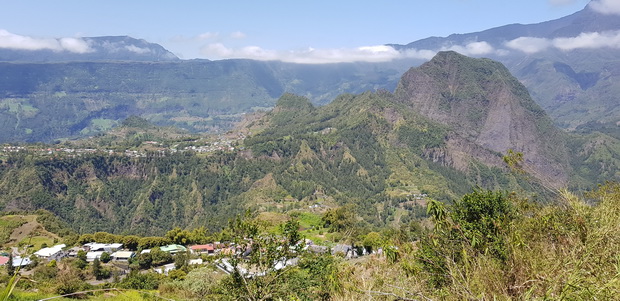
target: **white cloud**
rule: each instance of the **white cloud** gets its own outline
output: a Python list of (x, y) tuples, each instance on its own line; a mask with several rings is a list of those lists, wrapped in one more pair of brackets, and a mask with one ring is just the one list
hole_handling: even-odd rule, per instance
[(76, 53), (85, 53), (92, 52), (92, 50), (87, 42), (82, 39), (76, 38), (60, 38), (59, 41), (61, 48), (64, 50)]
[(62, 38), (58, 39), (48, 38), (36, 38), (14, 34), (0, 28), (0, 48), (4, 48), (20, 50), (42, 50), (65, 51), (76, 53), (85, 53), (94, 51), (90, 47), (87, 42), (80, 38)]
[(538, 52), (543, 51), (550, 47), (553, 44), (549, 40), (544, 38), (524, 37), (519, 37), (519, 38), (506, 42), (504, 45), (512, 49), (521, 51), (530, 54)]
[(463, 46), (459, 45), (455, 45), (450, 47), (446, 47), (442, 48), (442, 51), (449, 50), (455, 51), (460, 53), (464, 55), (473, 56), (487, 55), (495, 52), (495, 49), (487, 42), (482, 41), (480, 42), (474, 42), (467, 44)]
[(433, 58), (437, 53), (437, 51), (430, 50), (424, 49), (408, 49), (400, 52), (402, 53), (404, 58), (409, 58), (422, 59), (429, 60)]
[(620, 15), (620, 1), (616, 0), (593, 0), (589, 5), (589, 7), (598, 12), (604, 14), (613, 14)]
[(139, 54), (143, 54), (151, 52), (152, 51), (148, 48), (144, 48), (138, 47), (134, 45), (128, 45), (124, 47), (129, 51)]
[(565, 51), (580, 49), (611, 48), (616, 48), (620, 49), (620, 31), (610, 31), (600, 33), (596, 32), (582, 33), (578, 36), (574, 37), (570, 37), (550, 39), (527, 37), (521, 37), (505, 43), (506, 46), (512, 49), (521, 51), (530, 54), (542, 51), (552, 47)]
[(556, 38), (553, 42), (554, 46), (562, 50), (569, 50), (589, 48), (601, 48), (605, 47), (610, 48), (620, 48), (620, 31), (616, 31), (614, 32), (605, 32), (601, 33), (595, 32), (587, 33), (583, 33), (576, 37), (570, 38)]
[(234, 39), (242, 39), (246, 37), (246, 34), (242, 32), (238, 31), (231, 33), (230, 37)]
[(488, 55), (495, 56), (504, 56), (515, 50), (528, 54), (532, 54), (550, 49), (556, 49), (564, 51), (589, 48), (611, 48), (620, 49), (620, 31), (598, 33), (583, 33), (576, 37), (551, 39), (531, 37), (521, 37), (504, 43), (503, 47), (497, 48), (485, 41), (478, 41), (461, 45), (455, 45), (438, 49), (406, 49), (399, 51), (389, 46), (382, 45), (374, 46), (365, 46), (356, 48), (318, 49), (313, 48), (291, 51), (283, 51), (264, 49), (257, 46), (251, 46), (239, 48), (230, 48), (221, 43), (213, 43), (203, 47), (201, 51), (201, 56), (212, 59), (221, 59), (242, 58), (260, 60), (277, 60), (287, 62), (311, 64), (350, 62), (385, 62), (397, 59), (410, 58), (428, 60), (432, 59), (438, 51), (455, 51), (465, 55), (477, 57)]
[(382, 45), (374, 46), (365, 46), (356, 48), (324, 49), (307, 48), (307, 49), (291, 51), (281, 51), (264, 49), (257, 46), (250, 46), (237, 49), (229, 48), (220, 43), (214, 43), (206, 46), (201, 49), (201, 54), (208, 58), (226, 59), (235, 58), (243, 58), (267, 61), (272, 60), (277, 60), (287, 62), (310, 64), (330, 63), (353, 62), (385, 62), (401, 58), (411, 58), (430, 59), (437, 52), (425, 50), (418, 51), (413, 49), (400, 52), (389, 46)]
[(204, 40), (217, 38), (219, 35), (219, 33), (207, 32), (200, 34), (196, 37), (199, 40)]

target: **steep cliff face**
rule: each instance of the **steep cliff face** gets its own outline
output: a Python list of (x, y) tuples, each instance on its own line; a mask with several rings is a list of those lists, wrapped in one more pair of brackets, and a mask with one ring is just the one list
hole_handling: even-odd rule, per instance
[[(531, 99), (525, 87), (500, 63), (487, 59), (476, 59), (467, 57), (454, 52), (441, 52), (435, 58), (419, 67), (411, 69), (404, 74), (395, 92), (397, 100), (430, 119), (450, 127), (455, 134), (449, 137), (446, 149), (441, 150), (449, 163), (459, 169), (466, 169), (468, 159), (477, 159), (489, 165), (498, 165), (497, 157), (511, 149), (524, 154), (524, 169), (554, 188), (566, 185), (568, 181), (568, 170), (567, 153), (563, 133), (554, 127), (552, 122), (542, 109)], [(468, 148), (478, 150), (468, 155), (459, 150), (458, 145), (469, 145)], [(488, 151), (479, 150), (480, 146)]]

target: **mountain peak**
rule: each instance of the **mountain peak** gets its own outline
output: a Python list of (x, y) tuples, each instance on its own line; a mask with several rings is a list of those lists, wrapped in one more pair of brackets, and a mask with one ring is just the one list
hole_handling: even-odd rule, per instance
[(564, 170), (565, 162), (555, 159), (557, 154), (565, 152), (560, 131), (555, 128), (551, 120), (545, 113), (531, 98), (527, 90), (501, 63), (488, 59), (471, 58), (452, 51), (439, 52), (432, 60), (419, 67), (411, 69), (404, 74), (395, 93), (397, 100), (432, 120), (448, 126), (462, 139), (498, 153), (505, 153), (510, 149), (523, 152), (527, 161), (532, 163), (533, 172), (546, 176), (542, 177), (557, 184), (565, 184), (567, 176)]

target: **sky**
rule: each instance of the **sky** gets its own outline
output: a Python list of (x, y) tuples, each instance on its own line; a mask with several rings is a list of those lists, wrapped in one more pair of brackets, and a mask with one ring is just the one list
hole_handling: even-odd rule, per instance
[[(82, 37), (117, 35), (126, 35), (159, 44), (183, 59), (201, 58), (210, 59), (243, 58), (305, 62), (334, 62), (342, 60), (384, 61), (394, 54), (382, 44), (405, 44), (427, 37), (474, 32), (512, 23), (531, 24), (559, 18), (583, 9), (591, 1), (587, 0), (400, 0), (365, 1), (338, 0), (293, 1), (289, 0), (241, 1), (230, 0), (196, 1), (178, 0), (174, 1), (144, 0), (120, 1), (116, 0), (98, 1), (72, 0), (0, 0), (0, 48), (39, 47), (57, 50), (88, 51), (88, 45), (83, 42)], [(620, 13), (620, 0), (593, 0), (593, 4), (601, 11)], [(521, 40), (513, 44), (537, 41)]]

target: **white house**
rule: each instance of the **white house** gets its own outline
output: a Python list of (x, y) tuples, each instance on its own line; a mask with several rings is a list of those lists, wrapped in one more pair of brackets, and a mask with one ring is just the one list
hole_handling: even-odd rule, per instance
[(65, 244), (59, 244), (61, 245), (56, 245), (52, 247), (49, 247), (43, 248), (34, 253), (37, 257), (42, 258), (49, 259), (58, 255), (66, 246)]
[(135, 255), (135, 253), (131, 251), (117, 251), (113, 253), (112, 252), (111, 256), (113, 260), (118, 261), (127, 261)]
[(154, 270), (158, 273), (167, 275), (168, 273), (169, 272), (175, 269), (175, 264), (173, 263), (169, 263), (171, 264), (167, 264), (160, 267), (154, 268)]
[(13, 262), (12, 263), (13, 267), (23, 267), (28, 265), (32, 262), (31, 261), (30, 259), (26, 257), (22, 258), (22, 257), (17, 256), (13, 258)]
[(87, 262), (91, 262), (95, 260), (96, 259), (100, 259), (101, 256), (104, 251), (91, 251), (86, 254), (86, 260)]
[(116, 243), (106, 244), (100, 243), (93, 242), (89, 243), (83, 245), (86, 247), (88, 247), (89, 251), (104, 251), (110, 253), (114, 252), (120, 249), (123, 245), (122, 243)]

